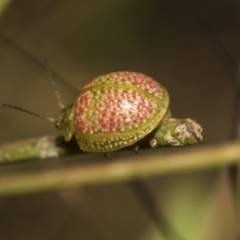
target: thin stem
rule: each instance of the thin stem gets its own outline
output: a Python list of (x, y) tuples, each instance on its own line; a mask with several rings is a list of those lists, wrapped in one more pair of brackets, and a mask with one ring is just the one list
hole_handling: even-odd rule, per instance
[(77, 144), (74, 140), (68, 143), (64, 141), (63, 136), (45, 136), (43, 137), (25, 140), (20, 141), (7, 144), (0, 145), (0, 164), (13, 163), (26, 161), (40, 159), (47, 159), (53, 157), (60, 157), (69, 156), (73, 154), (76, 154), (81, 152)]
[[(240, 141), (236, 141), (223, 144), (220, 144), (208, 147), (192, 147), (185, 151), (164, 156), (161, 154), (157, 157), (150, 154), (147, 160), (139, 156), (137, 156), (126, 161), (124, 159), (116, 161), (104, 161), (101, 163), (94, 163), (90, 165), (81, 165), (81, 162), (73, 167), (59, 167), (31, 172), (15, 173), (2, 174), (0, 177), (0, 195), (2, 196), (13, 195), (56, 190), (84, 186), (106, 184), (110, 184), (118, 182), (126, 182), (132, 180), (148, 178), (153, 176), (157, 176), (196, 171), (207, 169), (217, 168), (236, 164), (240, 162)], [(98, 155), (92, 154), (93, 157)]]

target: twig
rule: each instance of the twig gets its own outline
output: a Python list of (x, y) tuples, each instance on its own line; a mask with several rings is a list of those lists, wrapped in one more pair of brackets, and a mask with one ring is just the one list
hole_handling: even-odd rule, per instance
[(77, 144), (74, 140), (70, 142), (65, 142), (62, 136), (45, 136), (43, 137), (25, 140), (20, 141), (7, 144), (0, 145), (0, 164), (20, 162), (29, 160), (40, 159), (45, 159), (53, 157), (58, 157), (69, 156), (73, 154), (76, 154), (81, 152)]
[(109, 184), (120, 182), (124, 182), (137, 179), (142, 179), (154, 176), (158, 176), (206, 169), (215, 168), (232, 165), (240, 162), (240, 141), (230, 142), (231, 143), (220, 144), (213, 146), (192, 148), (182, 152), (156, 158), (150, 157), (147, 159), (140, 158), (137, 160), (132, 159), (128, 161), (121, 160), (115, 161), (109, 161), (86, 166), (79, 164), (78, 166), (70, 167), (60, 167), (48, 170), (41, 170), (33, 172), (15, 173), (0, 176), (0, 195), (3, 196), (56, 190), (90, 185)]

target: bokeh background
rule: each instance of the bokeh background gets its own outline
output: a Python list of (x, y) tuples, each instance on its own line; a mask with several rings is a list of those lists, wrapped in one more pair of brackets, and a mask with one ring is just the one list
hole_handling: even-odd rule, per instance
[[(39, 1), (17, 0), (10, 1), (0, 19), (0, 34), (20, 46), (39, 60), (47, 57), (51, 67), (77, 90), (73, 90), (61, 81), (56, 80), (64, 102), (68, 102), (85, 83), (98, 75), (114, 71), (126, 70), (142, 72), (154, 78), (169, 90), (171, 98), (171, 110), (173, 115), (178, 118), (190, 117), (197, 120), (204, 128), (204, 141), (200, 145), (210, 145), (215, 143), (228, 141), (233, 135), (235, 105), (237, 94), (237, 86), (240, 34), (240, 2), (236, 0), (203, 0), (199, 1), (195, 0), (142, 0), (93, 0), (87, 1), (45, 0)], [(77, 239), (142, 240), (168, 239), (205, 240), (235, 240), (240, 223), (237, 220), (236, 201), (228, 169), (220, 169), (148, 179), (144, 181), (84, 188), (0, 199), (0, 240), (27, 240), (39, 239), (53, 240)], [(0, 39), (0, 102), (17, 105), (47, 116), (55, 116), (59, 110), (54, 93), (44, 70), (7, 43)], [(59, 133), (51, 124), (40, 119), (10, 109), (0, 108), (0, 143)], [(91, 161), (104, 161), (104, 156), (95, 154), (87, 154), (72, 158), (2, 166), (1, 171), (10, 172), (52, 167), (62, 164), (78, 164)], [(113, 153), (112, 162), (120, 159), (157, 158), (161, 161), (161, 154), (189, 150), (168, 148), (141, 152), (136, 156), (126, 152)]]

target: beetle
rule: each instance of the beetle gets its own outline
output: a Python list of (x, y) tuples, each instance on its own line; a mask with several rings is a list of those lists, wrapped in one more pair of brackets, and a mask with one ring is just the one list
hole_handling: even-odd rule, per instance
[(99, 76), (88, 82), (74, 98), (60, 111), (55, 120), (55, 124), (58, 129), (62, 130), (65, 140), (70, 141), (74, 135), (81, 150), (88, 152), (102, 152), (106, 153), (130, 146), (136, 151), (138, 150), (138, 142), (143, 141), (148, 141), (150, 147), (165, 146), (179, 146), (192, 145), (202, 140), (202, 128), (198, 123), (191, 119), (178, 119), (172, 118), (169, 109), (169, 95), (167, 90), (157, 82), (150, 77), (142, 73), (123, 71), (119, 71)]

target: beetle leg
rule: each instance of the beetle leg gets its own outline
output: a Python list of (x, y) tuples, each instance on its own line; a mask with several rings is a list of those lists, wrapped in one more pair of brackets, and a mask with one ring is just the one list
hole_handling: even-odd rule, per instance
[(110, 158), (110, 152), (105, 152), (104, 154), (105, 158)]
[(149, 143), (152, 149), (153, 148), (157, 146), (157, 140), (154, 138), (150, 139), (149, 138)]
[(139, 148), (140, 147), (136, 144), (132, 145), (131, 144), (130, 149), (131, 151), (136, 153), (137, 155)]

